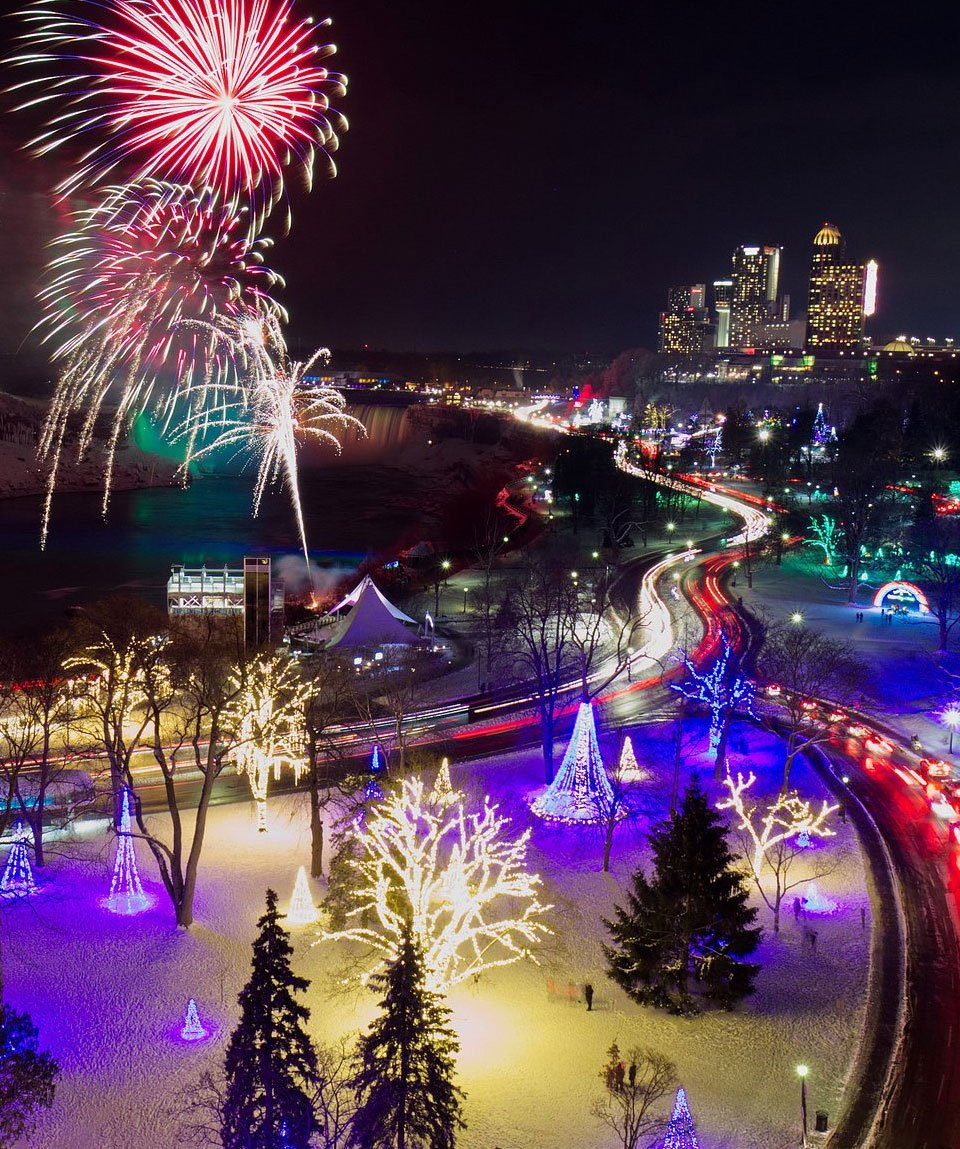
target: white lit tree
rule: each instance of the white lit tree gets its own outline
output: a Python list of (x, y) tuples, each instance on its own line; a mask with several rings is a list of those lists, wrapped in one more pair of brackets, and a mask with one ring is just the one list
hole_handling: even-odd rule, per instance
[(481, 972), (531, 956), (531, 948), (550, 932), (543, 920), (547, 907), (539, 899), (540, 878), (525, 869), (529, 831), (512, 840), (505, 834), (510, 823), (487, 798), (479, 811), (466, 811), (462, 801), (442, 807), (432, 801), (420, 778), (407, 778), (370, 813), (363, 829), (353, 828), (357, 850), (350, 862), (356, 880), (344, 930), (323, 933), (323, 940), (344, 939), (364, 944), (380, 956), (382, 965), (395, 959), (407, 924), (424, 950), (428, 988), (439, 993)]
[(719, 656), (708, 671), (699, 671), (689, 657), (684, 654), (682, 660), (687, 672), (687, 678), (672, 688), (689, 700), (703, 704), (708, 708), (710, 720), (709, 731), (709, 753), (715, 760), (716, 778), (721, 778), (725, 761), (727, 740), (732, 720), (738, 709), (751, 712), (756, 687), (743, 672), (740, 658), (735, 652), (724, 634)]
[(242, 668), (236, 674), (236, 689), (223, 717), (223, 727), (233, 735), (236, 772), (247, 775), (256, 804), (259, 830), (266, 830), (266, 803), (269, 778), (278, 779), (283, 766), (291, 767), (297, 782), (306, 767), (305, 716), (311, 693), (311, 685), (301, 677), (297, 663), (285, 653), (274, 653)]
[[(749, 793), (757, 778), (752, 772), (746, 778), (739, 772), (735, 782), (729, 772), (723, 780), (729, 796), (716, 804), (719, 809), (732, 810), (738, 819), (737, 827), (750, 873), (762, 897), (774, 915), (774, 931), (779, 932), (781, 905), (788, 892), (809, 878), (810, 874), (791, 879), (792, 864), (807, 848), (804, 843), (813, 837), (824, 838), (834, 837), (835, 833), (827, 819), (840, 807), (823, 799), (818, 810), (795, 791), (789, 794), (779, 793), (773, 802), (764, 806), (751, 801)], [(772, 890), (768, 891), (762, 881), (767, 870), (773, 879)], [(827, 871), (821, 862), (817, 868), (817, 877)]]

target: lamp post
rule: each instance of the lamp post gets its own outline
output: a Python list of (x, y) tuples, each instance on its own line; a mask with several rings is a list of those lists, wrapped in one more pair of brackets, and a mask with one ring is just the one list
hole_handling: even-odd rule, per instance
[(808, 1066), (801, 1064), (796, 1067), (796, 1071), (800, 1078), (801, 1082), (801, 1145), (802, 1149), (807, 1149), (808, 1144), (807, 1133), (808, 1126), (807, 1115), (807, 1103), (806, 1080), (809, 1070)]

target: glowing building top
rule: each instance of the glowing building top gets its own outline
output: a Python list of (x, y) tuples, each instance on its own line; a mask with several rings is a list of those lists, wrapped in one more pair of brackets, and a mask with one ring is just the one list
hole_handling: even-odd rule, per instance
[(809, 353), (830, 357), (859, 357), (864, 351), (864, 315), (874, 311), (876, 294), (876, 264), (872, 266), (871, 295), (868, 308), (867, 291), (867, 265), (847, 262), (842, 234), (836, 225), (828, 222), (823, 225), (814, 238), (809, 288), (806, 348)]

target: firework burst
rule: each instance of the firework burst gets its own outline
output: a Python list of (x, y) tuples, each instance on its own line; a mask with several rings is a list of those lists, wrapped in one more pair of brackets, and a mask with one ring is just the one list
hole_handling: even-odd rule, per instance
[(322, 348), (304, 362), (290, 362), (277, 317), (269, 313), (227, 317), (216, 327), (205, 325), (217, 342), (227, 343), (232, 361), (244, 364), (244, 382), (233, 394), (222, 395), (219, 402), (197, 402), (173, 435), (175, 439), (184, 439), (188, 442), (186, 464), (225, 449), (245, 453), (257, 460), (257, 475), (254, 489), (253, 514), (257, 515), (267, 485), (284, 485), (290, 497), (305, 561), (309, 561), (298, 474), (298, 450), (301, 440), (325, 443), (340, 453), (341, 447), (337, 432), (348, 426), (366, 434), (362, 422), (345, 412), (345, 398), (337, 389), (308, 379), (311, 369), (330, 355)]
[(83, 459), (90, 446), (96, 423), (109, 398), (115, 409), (105, 465), (103, 510), (108, 506), (116, 445), (132, 416), (148, 405), (158, 376), (164, 379), (161, 399), (169, 417), (178, 399), (186, 395), (194, 403), (232, 384), (229, 348), (202, 326), (255, 308), (279, 326), (281, 311), (267, 294), (280, 280), (262, 264), (266, 240), (250, 241), (242, 217), (223, 205), (212, 192), (196, 193), (187, 187), (147, 181), (138, 185), (108, 189), (103, 204), (79, 214), (76, 228), (56, 241), (41, 299), (45, 312), (40, 328), (62, 367), (39, 445), (39, 455), (49, 466), (41, 539), (45, 544), (52, 498), (71, 415), (81, 413), (76, 454)]
[(254, 231), (282, 192), (282, 170), (295, 156), (310, 181), (317, 153), (329, 159), (347, 122), (329, 103), (345, 93), (345, 78), (319, 63), (336, 49), (318, 42), (313, 21), (294, 16), (292, 0), (117, 0), (111, 5), (85, 0), (72, 7), (54, 0), (38, 0), (21, 11), (29, 29), (14, 63), (37, 68), (37, 74), (17, 86), (26, 108), (38, 104), (54, 108), (46, 130), (33, 141), (34, 151), (44, 155), (77, 137), (90, 140), (86, 153), (59, 190), (66, 192), (100, 183), (118, 171), (127, 179), (151, 177), (216, 188), (225, 200), (235, 205), (243, 198), (252, 208), (248, 223)]

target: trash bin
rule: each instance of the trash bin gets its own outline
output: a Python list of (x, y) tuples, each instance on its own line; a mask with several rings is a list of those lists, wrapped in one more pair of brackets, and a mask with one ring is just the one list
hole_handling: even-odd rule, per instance
[(828, 1132), (828, 1111), (817, 1110), (815, 1120), (815, 1132)]

